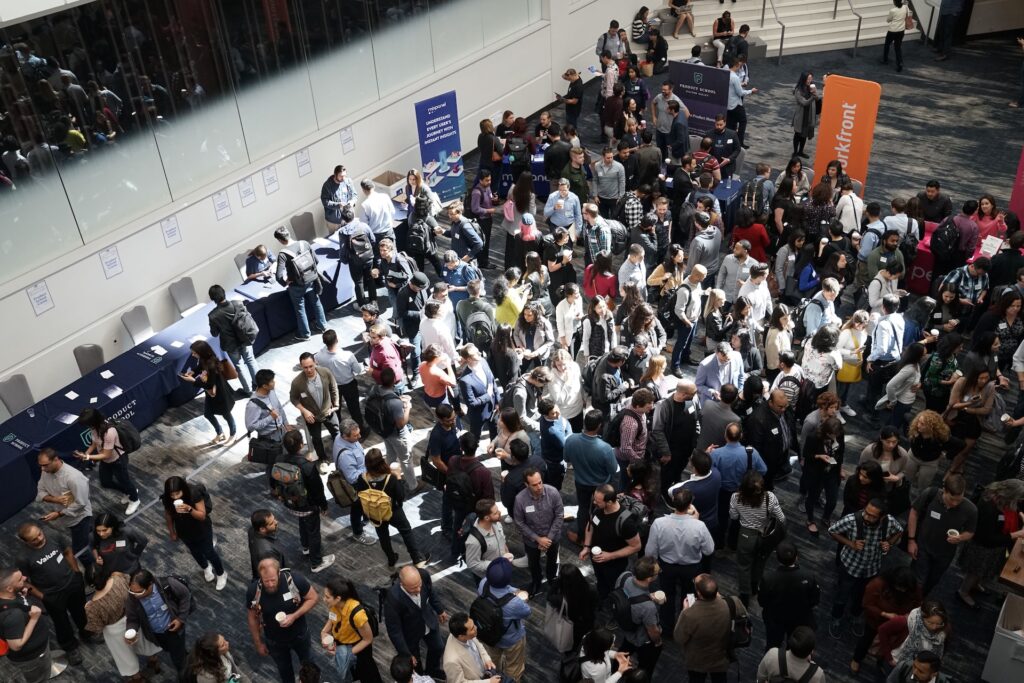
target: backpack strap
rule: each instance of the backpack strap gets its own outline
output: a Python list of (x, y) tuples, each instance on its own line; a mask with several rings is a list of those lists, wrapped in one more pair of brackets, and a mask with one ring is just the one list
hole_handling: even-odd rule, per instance
[(806, 670), (797, 683), (809, 683), (814, 676), (820, 668), (816, 663), (810, 662)]
[(780, 676), (788, 678), (788, 664), (787, 662), (785, 645), (783, 644), (779, 646), (777, 652), (778, 658), (779, 672)]
[[(363, 639), (358, 628), (355, 623), (354, 618), (357, 612), (361, 611), (366, 613), (365, 607), (360, 603), (350, 611), (349, 620), (350, 625), (354, 633), (356, 633), (359, 637), (360, 641), (364, 640)], [(367, 618), (369, 618), (369, 614), (367, 614)]]

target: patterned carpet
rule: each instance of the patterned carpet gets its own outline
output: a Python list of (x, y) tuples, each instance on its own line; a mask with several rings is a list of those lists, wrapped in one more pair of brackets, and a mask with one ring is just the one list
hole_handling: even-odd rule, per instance
[[(810, 69), (818, 76), (829, 71), (881, 81), (884, 88), (866, 196), (887, 205), (891, 193), (907, 194), (922, 188), (926, 179), (938, 176), (957, 202), (989, 190), (1005, 206), (1024, 134), (1019, 112), (1005, 108), (1011, 93), (1005, 84), (1016, 84), (1020, 58), (1009, 41), (981, 40), (957, 49), (952, 60), (935, 66), (929, 51), (917, 42), (905, 46), (907, 68), (900, 74), (877, 65), (879, 55), (865, 50), (855, 59), (845, 52), (786, 57), (781, 67), (772, 62), (751, 65), (751, 82), (763, 91), (748, 100), (748, 160), (766, 160), (778, 169), (788, 158), (792, 101), (790, 90), (800, 71)], [(249, 572), (245, 535), (251, 510), (266, 506), (280, 513), (282, 541), (288, 558), (300, 558), (296, 524), (266, 493), (261, 470), (241, 463), (243, 445), (211, 449), (197, 446), (213, 437), (198, 402), (168, 412), (144, 434), (144, 449), (132, 456), (133, 472), (143, 494), (144, 508), (130, 522), (152, 539), (142, 564), (159, 574), (174, 573), (189, 577), (199, 593), (198, 608), (187, 625), (190, 642), (208, 630), (217, 629), (231, 641), (236, 660), (260, 682), (278, 680), (271, 661), (256, 656), (245, 625), (244, 593)], [(230, 579), (224, 592), (214, 592), (183, 547), (170, 543), (155, 497), (167, 475), (187, 474), (207, 485), (215, 501), (214, 526)], [(935, 593), (951, 608), (954, 637), (944, 662), (954, 681), (979, 681), (1002, 596), (988, 596), (974, 612), (952, 600), (958, 578), (952, 570)], [(418, 542), (435, 556), (429, 568), (448, 611), (467, 607), (475, 585), (467, 573), (449, 565), (439, 525), (440, 494), (429, 491), (406, 504)], [(339, 556), (334, 566), (314, 578), (318, 588), (331, 576), (347, 576), (367, 591), (388, 581), (386, 562), (378, 546), (367, 547), (348, 542), (347, 515), (332, 505), (331, 518), (324, 526), (325, 550)], [(826, 598), (819, 620), (826, 624), (835, 548), (829, 540), (812, 538), (802, 528), (803, 515), (796, 512), (796, 481), (787, 481), (778, 490), (803, 562), (820, 577)], [(542, 634), (543, 609), (536, 609), (528, 624), (527, 682), (555, 681), (557, 656)], [(868, 662), (859, 680), (847, 671), (853, 641), (832, 640), (821, 627), (816, 657), (832, 681), (869, 680), (873, 666)], [(257, 360), (278, 373), (278, 389), (285, 391), (301, 351), (315, 351), (320, 344), (277, 344)], [(86, 665), (62, 674), (59, 680), (71, 682), (119, 680), (103, 645), (86, 647)], [(1005, 449), (1001, 440), (986, 434), (968, 464), (971, 483), (988, 483), (996, 460)], [(751, 681), (764, 644), (763, 626), (755, 619), (754, 641), (730, 674), (730, 680)], [(361, 348), (361, 322), (344, 308), (331, 315), (330, 324), (353, 351)], [(684, 664), (677, 648), (668, 643), (654, 676), (655, 681), (678, 681)], [(22, 521), (40, 516), (39, 508), (31, 508), (4, 524), (0, 561), (7, 562), (15, 549), (14, 531)], [(421, 455), (432, 419), (420, 400), (413, 401), (416, 453)], [(847, 424), (849, 463), (872, 436), (856, 419)], [(594, 87), (589, 88), (581, 126), (587, 146), (597, 148), (592, 102)], [(735, 594), (735, 565), (728, 556), (714, 567), (724, 594)], [(93, 489), (93, 511), (122, 510), (116, 497), (97, 487)], [(376, 643), (375, 655), (384, 673), (393, 651), (385, 636)], [(321, 605), (312, 612), (313, 627), (318, 629), (327, 613)], [(328, 680), (336, 680), (326, 655), (317, 655)], [(575, 562), (575, 550), (565, 543), (561, 561)], [(571, 476), (563, 487), (569, 504), (575, 503)], [(512, 527), (505, 527), (514, 548), (522, 547)], [(517, 570), (516, 584), (526, 585), (527, 570)], [(172, 681), (166, 659), (163, 674), (152, 680)], [(300, 559), (291, 563), (308, 576), (308, 565)], [(10, 681), (5, 663), (0, 662), (0, 675)], [(236, 404), (236, 419), (240, 420), (244, 402)], [(499, 252), (503, 240), (493, 240)]]

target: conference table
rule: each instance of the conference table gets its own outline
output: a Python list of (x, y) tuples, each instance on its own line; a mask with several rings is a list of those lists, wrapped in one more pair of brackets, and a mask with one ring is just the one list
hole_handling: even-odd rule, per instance
[[(713, 189), (712, 193), (719, 202), (723, 224), (726, 232), (730, 231), (735, 223), (737, 211), (741, 204), (743, 181), (733, 178), (730, 182), (722, 181)], [(670, 177), (665, 180), (666, 187), (670, 190), (673, 186), (673, 179)]]

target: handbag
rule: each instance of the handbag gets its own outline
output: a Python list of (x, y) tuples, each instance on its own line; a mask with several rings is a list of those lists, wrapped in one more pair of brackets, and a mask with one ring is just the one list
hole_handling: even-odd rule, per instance
[(905, 30), (912, 30), (915, 28), (915, 24), (914, 19), (912, 14), (908, 8), (908, 13), (905, 19)]
[(233, 380), (238, 379), (238, 374), (237, 370), (229, 358), (224, 358), (219, 361), (219, 369), (220, 373), (225, 380)]
[[(837, 373), (836, 380), (841, 383), (856, 383), (861, 381), (862, 377), (862, 371), (860, 363), (850, 363), (844, 360), (843, 364)], [(860, 343), (854, 336), (855, 350), (860, 348)]]
[(567, 617), (567, 602), (563, 599), (560, 607), (556, 610), (550, 603), (546, 606), (544, 626), (544, 633), (547, 638), (554, 646), (559, 653), (565, 653), (573, 648), (574, 640), (574, 625)]
[(642, 76), (647, 77), (652, 77), (654, 74), (654, 63), (649, 61), (640, 61), (638, 67)]
[(760, 542), (758, 550), (761, 556), (769, 556), (775, 549), (787, 536), (787, 531), (784, 523), (778, 521), (769, 511), (769, 494), (766, 490), (765, 494), (765, 510), (766, 516), (764, 524), (760, 531)]
[(329, 474), (327, 478), (327, 487), (336, 503), (341, 507), (350, 507), (358, 498), (357, 493), (353, 487), (344, 477), (340, 472), (334, 471)]
[(511, 199), (508, 199), (505, 204), (503, 208), (503, 216), (506, 222), (514, 222), (514, 214), (515, 210), (514, 203)]
[(260, 436), (250, 438), (248, 445), (248, 451), (245, 459), (250, 463), (269, 465), (274, 463), (279, 455), (284, 451), (281, 442), (276, 441)]

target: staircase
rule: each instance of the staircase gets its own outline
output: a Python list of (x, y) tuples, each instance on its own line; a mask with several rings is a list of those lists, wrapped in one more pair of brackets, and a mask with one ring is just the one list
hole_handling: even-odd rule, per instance
[[(773, 0), (779, 20), (785, 25), (783, 56), (840, 49), (851, 49), (856, 41), (858, 18), (851, 10), (848, 0), (839, 0), (835, 20), (832, 15), (836, 0)], [(688, 58), (692, 47), (698, 40), (701, 44), (710, 43), (713, 23), (726, 10), (730, 11), (737, 29), (746, 22), (751, 28), (751, 36), (756, 37), (758, 43), (766, 45), (768, 58), (778, 58), (782, 28), (777, 24), (770, 4), (765, 0), (764, 13), (764, 27), (761, 26), (762, 0), (739, 0), (723, 4), (710, 0), (695, 0), (694, 5), (694, 21), (697, 38), (692, 38), (682, 28), (678, 41), (671, 38), (672, 25), (663, 25), (663, 32), (668, 38), (670, 60), (682, 60)], [(882, 45), (887, 31), (886, 15), (893, 6), (891, 0), (852, 0), (854, 9), (862, 18), (859, 47)], [(919, 35), (917, 28), (906, 33), (905, 41)], [(713, 61), (708, 48), (704, 48), (705, 61)], [(752, 40), (752, 58), (758, 53)]]

